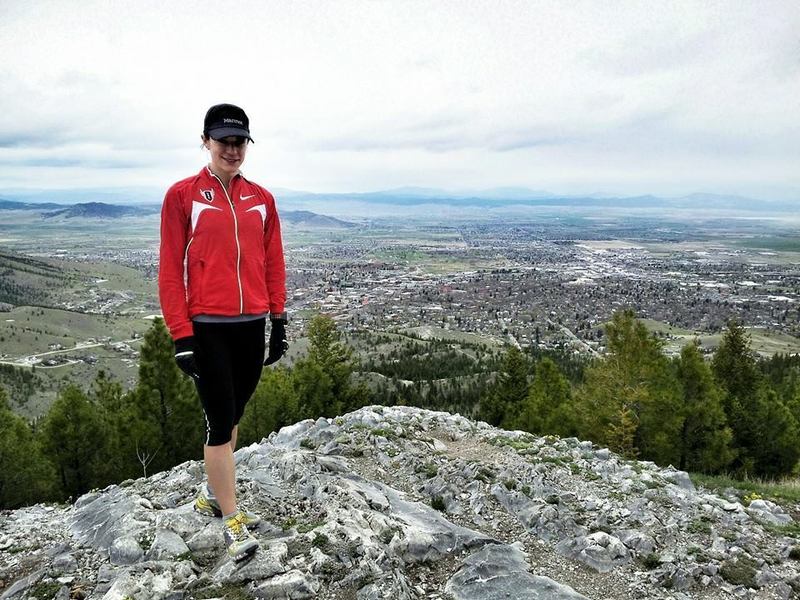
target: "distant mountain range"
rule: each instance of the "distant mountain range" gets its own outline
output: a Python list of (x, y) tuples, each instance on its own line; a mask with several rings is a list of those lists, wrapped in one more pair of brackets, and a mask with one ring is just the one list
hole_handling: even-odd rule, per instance
[(99, 202), (89, 202), (87, 203), (80, 203), (66, 207), (62, 207), (56, 210), (48, 211), (41, 214), (45, 218), (55, 218), (59, 217), (70, 218), (109, 218), (113, 219), (131, 216), (143, 216), (157, 212), (156, 208), (148, 208), (120, 205), (112, 205)]
[[(512, 206), (585, 208), (679, 209), (726, 210), (758, 212), (799, 212), (800, 197), (794, 200), (763, 200), (734, 195), (707, 193), (696, 193), (679, 197), (662, 197), (651, 195), (624, 197), (612, 197), (595, 194), (576, 196), (563, 195), (520, 187), (502, 187), (473, 191), (450, 191), (432, 188), (404, 187), (384, 191), (343, 193), (318, 193), (276, 188), (272, 188), (281, 208), (318, 209), (328, 203), (353, 202), (401, 208), (429, 204), (458, 207), (496, 208)], [(40, 208), (60, 210), (66, 205), (97, 204), (138, 207), (150, 211), (161, 202), (163, 191), (153, 188), (119, 188), (115, 189), (85, 189), (38, 191), (10, 191), (5, 193), (4, 209), (12, 208), (10, 204), (25, 205), (34, 204)]]
[[(39, 212), (44, 219), (63, 218), (67, 219), (76, 218), (115, 219), (126, 217), (139, 217), (160, 213), (160, 205), (143, 205), (135, 206), (107, 204), (100, 202), (90, 202), (68, 205), (53, 203), (37, 203), (13, 201), (0, 199), (0, 210), (27, 211)], [(334, 229), (356, 227), (356, 224), (308, 211), (280, 211), (281, 221), (300, 227)]]
[(410, 206), (432, 204), (465, 207), (493, 208), (511, 206), (586, 208), (687, 209), (764, 211), (769, 212), (794, 212), (800, 209), (797, 201), (766, 201), (738, 196), (703, 193), (698, 193), (676, 198), (666, 198), (648, 195), (630, 197), (562, 196), (518, 188), (498, 188), (470, 195), (459, 195), (447, 192), (437, 195), (435, 190), (401, 188), (396, 190), (376, 192), (340, 194), (320, 194), (296, 192), (286, 195), (289, 200), (339, 201), (357, 201), (374, 204), (388, 204), (396, 206)]

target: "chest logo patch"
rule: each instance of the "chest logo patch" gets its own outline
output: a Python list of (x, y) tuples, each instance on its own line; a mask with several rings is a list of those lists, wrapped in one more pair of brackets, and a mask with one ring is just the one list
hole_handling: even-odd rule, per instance
[(201, 193), (204, 198), (209, 202), (213, 202), (214, 198), (214, 190), (212, 189), (208, 189), (206, 190), (200, 190)]

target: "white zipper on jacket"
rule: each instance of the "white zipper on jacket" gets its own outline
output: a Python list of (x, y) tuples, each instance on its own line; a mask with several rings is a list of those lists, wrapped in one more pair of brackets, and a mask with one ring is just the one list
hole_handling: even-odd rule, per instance
[(237, 280), (239, 292), (240, 308), (240, 314), (243, 314), (243, 293), (240, 272), (240, 267), (241, 249), (238, 234), (238, 223), (235, 212), (235, 208), (231, 198), (225, 186), (219, 177), (212, 172), (212, 176), (216, 178), (219, 181), (228, 201), (232, 211), (234, 223), (234, 232), (237, 249), (237, 259), (236, 266)]
[(184, 282), (186, 282), (188, 278), (188, 254), (189, 250), (194, 238), (192, 234), (192, 236), (187, 244), (185, 249), (184, 258), (183, 265), (184, 263), (184, 271), (183, 275), (184, 279)]

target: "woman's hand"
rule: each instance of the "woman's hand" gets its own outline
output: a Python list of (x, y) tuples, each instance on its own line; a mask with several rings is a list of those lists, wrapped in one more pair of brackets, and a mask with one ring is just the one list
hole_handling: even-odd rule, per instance
[(194, 355), (194, 336), (188, 336), (175, 341), (175, 360), (178, 367), (186, 374), (194, 379), (199, 379), (198, 371)]
[(285, 354), (288, 349), (288, 342), (286, 338), (286, 333), (285, 328), (287, 320), (284, 318), (271, 319), (271, 331), (269, 341), (268, 355), (264, 363), (265, 366), (270, 365), (276, 362)]

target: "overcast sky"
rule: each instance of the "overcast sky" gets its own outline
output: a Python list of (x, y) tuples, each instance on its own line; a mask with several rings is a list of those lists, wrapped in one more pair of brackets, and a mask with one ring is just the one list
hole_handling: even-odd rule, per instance
[(4, 189), (139, 186), (162, 188), (197, 171), (208, 160), (199, 143), (203, 117), (209, 105), (220, 102), (238, 103), (249, 113), (254, 140), (242, 171), (266, 187), (337, 192), (421, 186), (453, 190), (519, 186), (565, 194), (587, 193), (680, 195), (697, 191), (741, 194), (769, 199), (800, 199), (800, 2), (793, 0), (741, 2), (481, 1), (243, 1), (239, 2), (3, 0), (0, 5), (0, 174)]

